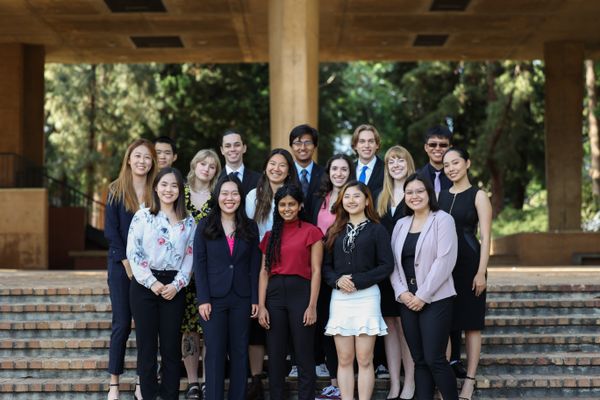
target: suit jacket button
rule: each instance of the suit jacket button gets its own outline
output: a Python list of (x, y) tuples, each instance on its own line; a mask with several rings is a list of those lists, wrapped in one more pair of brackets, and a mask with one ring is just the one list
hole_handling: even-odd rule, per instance
[(235, 267), (233, 265), (229, 265), (229, 268), (232, 269)]
[(417, 267), (418, 267), (418, 263), (415, 263), (414, 266)]

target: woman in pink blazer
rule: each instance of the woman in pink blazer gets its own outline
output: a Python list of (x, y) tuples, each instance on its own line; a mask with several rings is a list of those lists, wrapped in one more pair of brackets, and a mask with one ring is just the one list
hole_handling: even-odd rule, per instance
[(397, 301), (403, 304), (401, 308), (401, 318), (407, 342), (415, 364), (416, 397), (422, 400), (432, 400), (436, 385), (445, 400), (458, 400), (456, 380), (445, 355), (452, 320), (453, 298), (456, 294), (453, 283), (452, 274), (457, 255), (457, 238), (453, 218), (439, 209), (431, 182), (425, 177), (414, 174), (406, 179), (404, 186), (406, 216), (397, 222), (394, 229), (391, 242), (395, 260), (395, 268), (390, 278)]

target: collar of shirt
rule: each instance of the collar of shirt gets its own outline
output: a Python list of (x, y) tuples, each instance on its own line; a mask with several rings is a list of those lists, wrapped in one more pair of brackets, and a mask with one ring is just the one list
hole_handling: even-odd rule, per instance
[(243, 163), (242, 163), (238, 170), (234, 170), (230, 167), (227, 165), (225, 166), (226, 174), (228, 175), (232, 173), (233, 172), (237, 172), (239, 173), (238, 177), (240, 180), (241, 181), (243, 180), (243, 176), (245, 167)]
[(301, 173), (302, 169), (306, 169), (307, 173), (307, 180), (310, 182), (312, 171), (314, 165), (314, 161), (311, 161), (309, 165), (307, 167), (303, 167), (299, 165), (296, 161), (294, 161), (298, 176), (299, 180), (301, 177)]
[(357, 165), (356, 170), (357, 176), (360, 176), (361, 170), (362, 172), (362, 167), (366, 165), (368, 167), (367, 172), (368, 177), (372, 172), (377, 161), (377, 157), (376, 156), (371, 159), (368, 164), (364, 164), (359, 160), (357, 161)]

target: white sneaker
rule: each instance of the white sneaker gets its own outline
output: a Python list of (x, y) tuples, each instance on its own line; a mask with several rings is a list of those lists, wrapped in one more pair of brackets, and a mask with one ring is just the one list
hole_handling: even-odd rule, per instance
[(316, 400), (328, 399), (337, 400), (341, 399), (341, 394), (340, 390), (336, 386), (330, 385), (326, 387), (322, 389), (322, 391), (316, 398)]
[(289, 378), (298, 378), (298, 370), (296, 365), (292, 365), (291, 369), (288, 375)]
[(318, 378), (326, 378), (330, 377), (329, 371), (328, 370), (326, 364), (323, 363), (316, 366), (316, 374)]
[(376, 368), (375, 373), (375, 375), (377, 379), (388, 379), (391, 377), (390, 376), (389, 372), (385, 366), (381, 365), (380, 365)]

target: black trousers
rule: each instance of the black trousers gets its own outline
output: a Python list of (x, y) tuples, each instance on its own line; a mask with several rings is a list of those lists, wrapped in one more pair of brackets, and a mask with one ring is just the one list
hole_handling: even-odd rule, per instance
[(112, 313), (111, 338), (110, 342), (108, 372), (115, 375), (121, 375), (124, 371), (124, 361), (126, 350), (126, 346), (131, 330), (131, 324), (132, 316), (129, 299), (131, 282), (127, 275), (124, 267), (122, 263), (109, 260), (108, 269), (108, 282)]
[[(151, 290), (146, 288), (133, 279), (131, 284), (130, 295), (131, 308), (134, 316), (138, 356), (137, 361), (137, 367), (140, 378), (142, 397), (146, 400), (154, 400), (160, 395), (163, 400), (178, 400), (179, 394), (181, 351), (181, 335), (180, 331), (185, 305), (185, 296), (182, 290), (171, 300), (166, 300), (160, 296), (156, 296)], [(153, 273), (162, 284), (171, 283), (176, 273), (175, 271), (165, 271)], [(162, 378), (160, 388), (157, 379), (157, 355), (159, 338), (160, 340), (160, 347)]]
[(401, 310), (401, 319), (406, 339), (415, 364), (415, 374), (416, 396), (419, 400), (432, 400), (434, 396), (435, 386), (437, 386), (444, 400), (458, 400), (456, 380), (445, 354), (452, 321), (453, 299), (448, 298), (426, 304), (420, 312), (415, 312), (402, 305)]
[(228, 353), (230, 361), (230, 381), (228, 395), (228, 400), (245, 400), (246, 394), (248, 363), (248, 343), (250, 323), (251, 307), (250, 297), (240, 297), (232, 290), (223, 298), (211, 298), (211, 312), (209, 321), (200, 320), (203, 331), (206, 348), (205, 370), (206, 384), (206, 395), (205, 400), (224, 400), (225, 363)]
[(322, 282), (319, 294), (317, 305), (317, 321), (315, 325), (315, 359), (318, 364), (325, 362), (331, 378), (333, 379), (337, 377), (338, 359), (333, 336), (327, 336), (324, 334), (326, 325), (329, 318), (329, 310), (331, 298), (332, 288)]
[(270, 400), (282, 400), (286, 398), (284, 393), (285, 379), (288, 370), (286, 366), (287, 345), (290, 338), (295, 352), (298, 369), (298, 400), (313, 400), (315, 396), (315, 385), (316, 379), (314, 355), (312, 350), (314, 345), (314, 326), (304, 326), (303, 317), (310, 299), (310, 281), (298, 276), (288, 275), (274, 275), (269, 278), (266, 299), (266, 306), (270, 316), (270, 328), (267, 332), (267, 349), (269, 361), (269, 370)]

